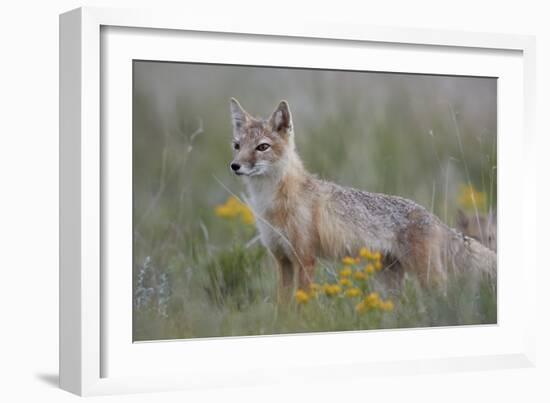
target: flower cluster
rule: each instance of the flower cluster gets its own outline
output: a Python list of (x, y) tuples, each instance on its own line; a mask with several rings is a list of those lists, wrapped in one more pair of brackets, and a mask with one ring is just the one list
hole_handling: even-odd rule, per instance
[(473, 185), (465, 185), (461, 185), (458, 200), (459, 205), (466, 210), (472, 211), (476, 210), (481, 211), (485, 211), (487, 207), (487, 200), (485, 192), (480, 191), (476, 190)]
[(253, 214), (249, 207), (241, 202), (238, 198), (234, 196), (230, 196), (224, 204), (219, 205), (215, 207), (215, 214), (220, 217), (224, 218), (233, 219), (240, 219), (242, 223), (249, 225), (255, 224), (255, 219)]
[(307, 292), (306, 292), (302, 290), (298, 290), (295, 295), (296, 301), (299, 303), (306, 303), (309, 301), (310, 297)]
[(338, 272), (337, 282), (320, 284), (315, 283), (311, 284), (309, 290), (298, 289), (295, 295), (296, 302), (299, 304), (307, 304), (311, 299), (321, 296), (331, 299), (337, 298), (346, 299), (357, 302), (355, 306), (355, 312), (362, 313), (376, 309), (387, 312), (393, 310), (394, 306), (392, 300), (382, 300), (378, 293), (372, 291), (369, 281), (377, 272), (381, 271), (383, 267), (382, 259), (382, 255), (379, 251), (374, 252), (367, 248), (361, 248), (357, 257), (346, 256), (342, 260), (343, 265)]
[(370, 310), (378, 309), (382, 311), (386, 311), (386, 312), (394, 310), (394, 303), (390, 300), (382, 300), (379, 295), (379, 294), (375, 292), (371, 292), (360, 302), (355, 306), (356, 313), (364, 313)]

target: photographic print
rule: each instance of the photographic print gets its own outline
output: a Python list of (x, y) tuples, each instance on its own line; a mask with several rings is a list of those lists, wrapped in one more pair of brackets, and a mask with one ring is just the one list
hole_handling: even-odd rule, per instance
[(133, 61), (133, 341), (449, 326), (497, 324), (497, 78), (145, 61)]

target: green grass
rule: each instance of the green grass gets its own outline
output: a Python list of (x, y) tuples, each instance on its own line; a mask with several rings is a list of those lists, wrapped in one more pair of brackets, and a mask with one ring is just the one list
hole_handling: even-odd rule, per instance
[[(163, 272), (156, 265), (143, 262), (140, 266), (153, 273), (151, 277), (160, 278), (163, 274), (168, 276), (165, 291), (157, 282), (149, 302), (134, 310), (134, 340), (150, 340), (180, 338), (253, 335), (391, 328), (485, 324), (496, 323), (496, 296), (494, 284), (472, 274), (463, 274), (451, 277), (447, 290), (423, 289), (414, 277), (406, 276), (400, 290), (388, 289), (374, 277), (371, 287), (385, 298), (393, 300), (395, 308), (389, 312), (374, 310), (359, 314), (354, 308), (361, 298), (348, 298), (344, 296), (328, 297), (321, 292), (302, 306), (293, 299), (287, 304), (277, 304), (276, 276), (269, 258), (261, 246), (245, 247), (244, 240), (238, 240), (233, 246), (186, 261), (174, 262), (175, 266)], [(317, 281), (333, 281), (337, 266), (324, 266), (317, 269)], [(159, 293), (169, 296), (164, 301), (155, 296)], [(186, 272), (186, 265), (194, 269)]]
[[(287, 99), (292, 110), (298, 151), (307, 169), (325, 179), (371, 191), (400, 195), (417, 201), (450, 225), (454, 226), (461, 184), (470, 184), (487, 196), (487, 208), (495, 209), (497, 204), (496, 161), (496, 81), (492, 79), (413, 76), (386, 74), (333, 72), (155, 63), (138, 63), (135, 69), (133, 106), (134, 340), (253, 335), (369, 329), (480, 324), (496, 323), (496, 286), (472, 274), (464, 274), (450, 279), (447, 291), (421, 289), (414, 277), (408, 277), (399, 291), (386, 289), (379, 283), (375, 289), (385, 298), (391, 298), (395, 305), (393, 312), (373, 312), (357, 316), (354, 307), (357, 302), (344, 298), (311, 300), (305, 305), (276, 303), (277, 280), (273, 262), (259, 242), (249, 244), (256, 235), (255, 227), (217, 217), (214, 212), (215, 206), (224, 202), (229, 195), (224, 186), (239, 195), (244, 191), (241, 181), (229, 173), (231, 129), (228, 99), (236, 96), (247, 110), (265, 116), (271, 112), (279, 99)], [(333, 281), (340, 262), (322, 262), (315, 273), (319, 282)]]

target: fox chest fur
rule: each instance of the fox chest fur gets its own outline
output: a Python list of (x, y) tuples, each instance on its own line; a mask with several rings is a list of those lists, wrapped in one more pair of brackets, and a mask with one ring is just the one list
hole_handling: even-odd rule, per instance
[(252, 206), (257, 218), (257, 225), (262, 243), (266, 247), (276, 256), (284, 257), (293, 260), (300, 256), (314, 255), (316, 251), (318, 233), (316, 211), (318, 201), (305, 189), (308, 185), (307, 181), (296, 180), (291, 177), (282, 181), (272, 182), (268, 180), (254, 183), (249, 186), (249, 191)]

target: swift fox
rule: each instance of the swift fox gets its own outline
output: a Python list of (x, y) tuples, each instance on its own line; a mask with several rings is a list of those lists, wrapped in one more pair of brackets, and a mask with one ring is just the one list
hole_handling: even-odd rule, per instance
[(255, 215), (261, 240), (277, 261), (282, 289), (297, 285), (301, 288), (307, 288), (313, 278), (317, 258), (337, 259), (347, 255), (356, 255), (362, 246), (382, 252), (388, 262), (392, 261), (404, 272), (416, 273), (423, 285), (445, 285), (449, 269), (474, 270), (492, 276), (496, 275), (496, 254), (477, 241), (450, 228), (421, 206), (410, 200), (401, 197), (368, 192), (342, 186), (319, 179), (306, 171), (296, 151), (292, 118), (288, 103), (282, 100), (268, 119), (254, 118), (242, 108), (238, 101), (232, 98), (230, 104), (233, 127), (233, 160), (230, 164), (231, 171), (245, 179), (251, 208)]

